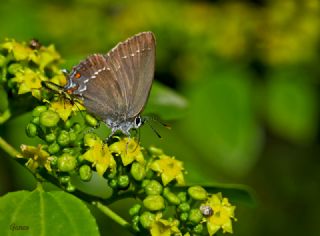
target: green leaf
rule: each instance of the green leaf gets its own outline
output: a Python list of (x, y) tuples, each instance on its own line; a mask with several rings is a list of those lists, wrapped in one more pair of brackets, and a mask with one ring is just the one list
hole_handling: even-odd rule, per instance
[[(249, 187), (245, 185), (235, 184), (223, 184), (215, 183), (217, 184), (213, 184), (205, 185), (201, 184), (201, 185), (207, 192), (211, 194), (215, 194), (219, 192), (221, 192), (223, 196), (229, 198), (230, 201), (234, 203), (240, 203), (244, 204), (248, 206), (254, 206), (256, 205), (256, 201), (254, 191)], [(200, 184), (189, 184), (185, 186), (179, 186), (172, 188), (176, 191), (186, 191), (189, 187), (198, 185)]]
[(227, 68), (222, 68), (207, 75), (203, 80), (193, 84), (189, 88), (190, 107), (189, 112), (183, 124), (182, 132), (185, 132), (184, 138), (188, 140), (191, 146), (199, 153), (199, 157), (195, 159), (198, 165), (203, 165), (202, 169), (210, 169), (210, 173), (216, 170), (224, 172), (234, 176), (239, 176), (245, 174), (254, 165), (262, 146), (261, 132), (255, 118), (253, 90), (254, 89), (250, 75), (244, 70), (230, 66)]
[(22, 233), (24, 235), (44, 235), (82, 235), (86, 236), (91, 235), (100, 235), (95, 220), (86, 206), (82, 201), (67, 193), (61, 191), (45, 192), (37, 188), (36, 190), (31, 192), (27, 191), (21, 191), (9, 193), (0, 198), (0, 235), (9, 235)]
[(275, 133), (294, 142), (299, 143), (309, 142), (316, 137), (317, 132), (318, 114), (317, 116), (318, 105), (317, 101), (316, 88), (308, 81), (307, 74), (295, 70), (285, 69), (287, 70), (278, 71), (272, 74), (267, 84), (266, 100), (267, 108), (267, 118), (270, 126)]
[(146, 108), (144, 112), (146, 114), (155, 114), (166, 120), (173, 120), (178, 119), (184, 116), (187, 107), (187, 103), (186, 99), (177, 93), (173, 90), (155, 81), (154, 81), (149, 99)]

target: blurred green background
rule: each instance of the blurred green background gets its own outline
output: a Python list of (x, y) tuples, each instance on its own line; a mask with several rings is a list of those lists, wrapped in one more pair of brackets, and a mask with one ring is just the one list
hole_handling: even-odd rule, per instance
[[(319, 116), (320, 48), (320, 2), (316, 0), (295, 1), (259, 0), (234, 1), (224, 0), (191, 1), (175, 0), (170, 1), (90, 0), (25, 1), (7, 0), (0, 3), (0, 39), (9, 38), (26, 41), (36, 37), (45, 45), (53, 43), (66, 61), (63, 67), (70, 68), (86, 56), (96, 52), (105, 53), (118, 42), (140, 31), (153, 31), (157, 39), (157, 58), (155, 79), (177, 91), (185, 98), (177, 101), (177, 105), (188, 109), (162, 117), (173, 129), (167, 130), (159, 125), (155, 127), (164, 138), (159, 140), (147, 125), (141, 129), (142, 145), (147, 146), (153, 144), (164, 149), (166, 153), (184, 161), (188, 173), (186, 182), (203, 184), (215, 182), (247, 184), (256, 191), (257, 205), (254, 209), (243, 204), (237, 205), (236, 216), (238, 220), (234, 227), (235, 235), (320, 235), (320, 154)], [(34, 189), (35, 182), (28, 172), (0, 152), (0, 195), (22, 189)], [(21, 143), (35, 143), (24, 135), (24, 127), (31, 117), (27, 114), (9, 121), (0, 128), (0, 134), (18, 148)], [(108, 219), (98, 217), (99, 228), (104, 235), (128, 235)], [(126, 204), (118, 203), (111, 207), (126, 217)], [(163, 97), (159, 102), (165, 105), (171, 97)], [(150, 104), (147, 110), (152, 111)]]

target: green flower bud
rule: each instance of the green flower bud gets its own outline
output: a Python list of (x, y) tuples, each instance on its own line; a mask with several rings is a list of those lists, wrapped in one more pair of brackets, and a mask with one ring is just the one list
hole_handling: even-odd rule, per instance
[(70, 141), (70, 137), (68, 132), (64, 130), (62, 130), (59, 135), (57, 139), (58, 144), (62, 146), (66, 146), (68, 145)]
[(151, 180), (146, 179), (142, 181), (141, 186), (143, 188), (145, 188), (148, 184), (150, 181)]
[(31, 121), (31, 123), (38, 125), (40, 124), (40, 118), (38, 117), (33, 117)]
[(188, 213), (187, 212), (183, 212), (182, 214), (181, 212), (180, 219), (182, 221), (187, 221), (188, 217)]
[(26, 128), (26, 133), (28, 137), (33, 137), (37, 136), (38, 132), (37, 131), (37, 126), (35, 124), (31, 123), (29, 123)]
[(145, 169), (143, 165), (137, 162), (134, 162), (131, 167), (131, 168), (130, 172), (132, 176), (135, 180), (139, 181), (143, 180), (144, 176), (145, 178), (146, 173)]
[(110, 179), (108, 183), (108, 184), (111, 188), (115, 189), (117, 186), (118, 185), (117, 180), (113, 179)]
[(130, 180), (129, 182), (129, 176), (127, 175), (122, 175), (118, 177), (118, 186), (123, 189), (123, 188), (127, 188), (129, 184)]
[(165, 202), (163, 197), (159, 195), (149, 195), (143, 200), (143, 204), (145, 207), (146, 208), (151, 211), (157, 211), (165, 208)]
[(199, 186), (193, 186), (188, 188), (188, 193), (190, 196), (192, 198), (196, 200), (202, 201), (200, 200), (205, 200), (207, 199), (207, 195), (208, 195), (206, 190), (203, 187)]
[(60, 146), (55, 142), (51, 144), (48, 146), (48, 151), (50, 154), (54, 154), (60, 151)]
[(202, 221), (203, 216), (201, 211), (199, 210), (201, 209), (191, 209), (189, 213), (189, 218), (188, 220), (194, 224), (196, 224), (200, 223), (201, 219)]
[(168, 202), (174, 205), (176, 205), (180, 204), (181, 201), (180, 200), (176, 194), (172, 193), (169, 189), (170, 188), (165, 188), (163, 192), (163, 196), (168, 200)]
[(69, 130), (71, 128), (72, 124), (73, 123), (69, 120), (67, 120), (64, 124), (65, 129)]
[(161, 155), (162, 153), (163, 155), (163, 151), (160, 149), (153, 146), (151, 146), (150, 148), (149, 146), (149, 151), (150, 151), (152, 155), (157, 156)]
[(72, 155), (75, 155), (75, 151), (74, 148), (73, 148), (65, 147), (67, 148), (63, 148), (62, 152), (64, 153), (68, 153)]
[(81, 131), (81, 125), (78, 123), (74, 123), (74, 125), (72, 127), (73, 130), (77, 133)]
[(136, 204), (132, 206), (129, 210), (129, 214), (132, 216), (138, 215), (142, 207), (140, 204)]
[(2, 55), (0, 55), (0, 67), (4, 67), (6, 63), (6, 57)]
[(42, 126), (49, 127), (54, 127), (56, 126), (60, 119), (59, 115), (56, 112), (49, 110), (46, 111), (41, 113), (40, 116), (40, 123)]
[(82, 165), (79, 170), (80, 179), (83, 181), (90, 181), (92, 177), (92, 171), (90, 166), (86, 165)]
[(144, 188), (147, 195), (160, 195), (162, 192), (163, 188), (161, 184), (157, 181), (156, 180), (152, 180), (144, 187), (146, 188)]
[(38, 106), (34, 108), (32, 112), (32, 116), (36, 117), (40, 116), (41, 113), (47, 110), (47, 107), (45, 106)]
[(177, 195), (181, 202), (183, 202), (187, 201), (187, 196), (186, 192), (179, 192), (178, 195)]
[(50, 156), (51, 160), (50, 162), (51, 166), (56, 167), (57, 165), (57, 158), (58, 160), (57, 156)]
[(193, 229), (194, 233), (201, 234), (202, 233), (204, 228), (203, 225), (204, 224), (200, 224), (196, 225)]
[(94, 117), (89, 114), (86, 114), (85, 119), (87, 124), (92, 127), (96, 127), (98, 122)]
[(71, 179), (70, 176), (60, 176), (59, 179), (60, 183), (65, 184), (69, 183)]
[(71, 143), (74, 143), (75, 142), (77, 138), (77, 134), (73, 131), (70, 131), (69, 134), (69, 138)]
[(67, 153), (63, 153), (58, 159), (58, 169), (63, 172), (69, 172), (75, 169), (77, 162), (75, 157)]
[(181, 203), (178, 207), (179, 210), (183, 212), (186, 212), (190, 210), (190, 205), (186, 202), (182, 202), (184, 203)]
[(15, 63), (11, 64), (8, 68), (8, 72), (13, 75), (22, 70), (23, 70), (23, 66), (19, 63)]
[(155, 219), (155, 215), (153, 213), (146, 211), (140, 216), (140, 222), (143, 228), (147, 229), (150, 228), (153, 223), (154, 223)]
[(56, 139), (56, 135), (53, 133), (49, 133), (51, 134), (47, 134), (45, 137), (45, 140), (49, 143), (53, 143)]
[(69, 182), (67, 185), (66, 190), (69, 192), (71, 192), (75, 191), (75, 186), (73, 185)]

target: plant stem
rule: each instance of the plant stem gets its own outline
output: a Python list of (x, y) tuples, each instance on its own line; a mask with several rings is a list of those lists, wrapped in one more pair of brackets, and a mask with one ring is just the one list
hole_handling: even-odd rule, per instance
[(8, 154), (12, 157), (15, 158), (19, 153), (18, 151), (9, 144), (1, 137), (0, 138), (0, 147)]
[(114, 212), (108, 207), (99, 202), (92, 202), (92, 204), (96, 206), (99, 210), (109, 217), (123, 227), (129, 230), (130, 232), (135, 233), (135, 231), (134, 231), (129, 223), (117, 214)]

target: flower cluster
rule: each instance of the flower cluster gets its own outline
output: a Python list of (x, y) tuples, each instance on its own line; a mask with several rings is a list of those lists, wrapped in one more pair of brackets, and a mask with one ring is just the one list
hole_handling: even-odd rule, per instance
[[(13, 41), (7, 41), (1, 45), (0, 65), (3, 75), (2, 82), (5, 86), (8, 94), (19, 96), (28, 93), (37, 99), (37, 104), (32, 111), (32, 117), (26, 128), (27, 136), (40, 138), (42, 143), (35, 146), (21, 145), (21, 154), (17, 157), (24, 159), (27, 167), (34, 173), (41, 176), (48, 175), (52, 178), (64, 189), (72, 193), (77, 189), (71, 181), (71, 176), (79, 176), (82, 181), (89, 182), (94, 172), (107, 180), (109, 186), (114, 190), (111, 197), (124, 196), (133, 197), (139, 201), (129, 209), (129, 213), (132, 218), (132, 227), (138, 234), (142, 233), (150, 234), (154, 236), (167, 235), (198, 235), (205, 234), (214, 235), (220, 228), (224, 232), (232, 232), (232, 221), (235, 207), (230, 204), (227, 198), (223, 198), (221, 193), (210, 195), (202, 186), (185, 187), (183, 163), (155, 147), (144, 148), (132, 137), (114, 136), (106, 142), (94, 132), (99, 123), (97, 119), (86, 112), (81, 102), (67, 94), (59, 87), (65, 84), (65, 78), (58, 68), (57, 64), (60, 59), (53, 46), (48, 47), (20, 44)], [(45, 85), (44, 81), (51, 81)], [(210, 214), (204, 211), (204, 207)]]

